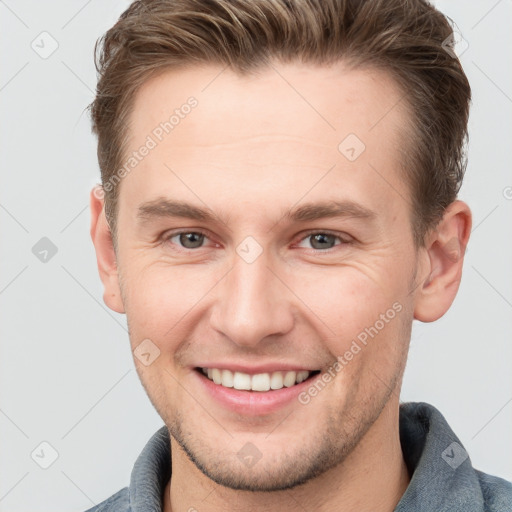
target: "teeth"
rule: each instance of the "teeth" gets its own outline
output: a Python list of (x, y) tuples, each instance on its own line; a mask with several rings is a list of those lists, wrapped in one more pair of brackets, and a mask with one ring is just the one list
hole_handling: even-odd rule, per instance
[(234, 385), (234, 378), (233, 373), (229, 370), (224, 369), (221, 374), (222, 380), (221, 379), (221, 384), (226, 387), (233, 387)]
[(284, 376), (283, 383), (285, 387), (290, 387), (294, 385), (296, 380), (296, 372), (292, 371), (291, 372), (287, 372)]
[(220, 370), (218, 369), (212, 369), (212, 380), (213, 380), (215, 384), (221, 384), (222, 380), (222, 375)]
[(283, 372), (279, 371), (271, 373), (264, 373), (251, 375), (241, 372), (235, 372), (225, 369), (207, 368), (209, 369), (201, 368), (202, 373), (215, 383), (230, 388), (234, 388), (240, 390), (248, 390), (264, 392), (271, 390), (277, 390), (285, 387), (289, 387), (302, 382), (308, 378), (311, 372), (307, 371), (293, 371)]
[(252, 376), (252, 385), (251, 389), (255, 391), (268, 391), (270, 388), (270, 375), (267, 373), (260, 374), (256, 374)]
[(233, 386), (235, 389), (242, 390), (250, 390), (251, 388), (251, 377), (250, 375), (239, 372), (235, 372), (234, 375), (233, 382)]
[(275, 372), (271, 374), (270, 383), (270, 387), (275, 390), (277, 389), (281, 389), (283, 386), (283, 377), (281, 372)]
[(298, 383), (302, 382), (307, 379), (308, 375), (309, 377), (309, 372), (307, 371), (299, 371), (298, 373), (297, 371), (296, 382)]

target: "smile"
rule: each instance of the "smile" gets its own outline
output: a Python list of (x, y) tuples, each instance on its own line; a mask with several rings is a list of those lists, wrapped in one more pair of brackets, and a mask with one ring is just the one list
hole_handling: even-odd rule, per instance
[(210, 380), (216, 384), (228, 388), (232, 388), (239, 390), (266, 392), (272, 390), (278, 390), (284, 387), (288, 388), (301, 383), (311, 377), (321, 372), (318, 371), (275, 371), (271, 373), (261, 373), (252, 375), (237, 371), (233, 372), (227, 369), (209, 368), (199, 368), (200, 371)]

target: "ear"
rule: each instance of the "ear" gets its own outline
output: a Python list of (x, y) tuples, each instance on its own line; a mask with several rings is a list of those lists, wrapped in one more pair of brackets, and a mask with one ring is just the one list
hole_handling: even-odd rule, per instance
[(102, 282), (104, 286), (104, 303), (111, 309), (119, 313), (125, 313), (120, 288), (116, 257), (111, 232), (106, 219), (104, 207), (104, 193), (101, 186), (96, 186), (91, 190), (90, 197), (91, 223), (90, 233), (95, 248), (99, 273)]
[(427, 235), (424, 249), (427, 253), (426, 268), (422, 269), (423, 275), (428, 277), (421, 283), (416, 295), (414, 318), (423, 322), (432, 322), (444, 315), (451, 305), (457, 293), (461, 278), (465, 250), (469, 239), (471, 228), (471, 212), (466, 203), (456, 200), (446, 208), (443, 218), (435, 228)]

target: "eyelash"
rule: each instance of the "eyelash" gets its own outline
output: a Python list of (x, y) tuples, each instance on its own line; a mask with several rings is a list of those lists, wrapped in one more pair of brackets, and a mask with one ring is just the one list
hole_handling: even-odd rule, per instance
[[(336, 244), (332, 247), (327, 249), (321, 249), (307, 248), (305, 249), (317, 253), (328, 253), (336, 249), (336, 247), (350, 244), (354, 241), (350, 236), (345, 234), (345, 237), (341, 236), (341, 234), (328, 230), (311, 230), (301, 234), (301, 238), (294, 242), (294, 245), (299, 243), (314, 235), (322, 234), (335, 237), (340, 243)], [(170, 243), (170, 240), (175, 237), (184, 234), (188, 234), (192, 233), (205, 236), (204, 237), (209, 239), (209, 235), (208, 232), (199, 229), (197, 230), (183, 230), (166, 234), (162, 237), (164, 243)], [(191, 249), (179, 246), (179, 251), (196, 251), (205, 248), (202, 246), (195, 249)], [(345, 239), (345, 238), (349, 238), (349, 240)]]

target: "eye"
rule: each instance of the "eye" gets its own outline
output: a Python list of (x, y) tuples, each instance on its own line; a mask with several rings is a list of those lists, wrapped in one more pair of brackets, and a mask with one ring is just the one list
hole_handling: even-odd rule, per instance
[(171, 243), (180, 245), (186, 249), (193, 249), (200, 248), (203, 244), (206, 237), (203, 233), (199, 232), (180, 232), (167, 237), (167, 241)]
[[(332, 248), (337, 245), (342, 245), (340, 244), (349, 242), (345, 240), (339, 236), (326, 232), (312, 232), (314, 233), (309, 233), (306, 237), (302, 238), (298, 245), (301, 247), (312, 248), (316, 250), (327, 250)], [(304, 246), (303, 243), (309, 243), (311, 247)]]

